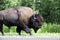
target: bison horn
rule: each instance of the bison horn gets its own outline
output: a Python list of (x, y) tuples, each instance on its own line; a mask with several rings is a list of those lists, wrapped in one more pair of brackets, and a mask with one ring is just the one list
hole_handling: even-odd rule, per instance
[(35, 15), (33, 15), (31, 20), (33, 21), (37, 20), (36, 19)]
[(36, 19), (35, 14), (34, 14), (33, 18)]

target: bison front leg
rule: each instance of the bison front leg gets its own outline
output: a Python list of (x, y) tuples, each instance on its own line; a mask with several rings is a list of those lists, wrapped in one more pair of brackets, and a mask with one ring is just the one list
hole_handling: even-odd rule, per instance
[(17, 26), (16, 31), (20, 36), (21, 34), (21, 30), (20, 26)]
[(31, 31), (27, 26), (22, 29), (25, 31), (25, 32), (30, 34), (31, 35), (32, 35)]
[(21, 30), (24, 30), (25, 32), (30, 34), (31, 35), (32, 35), (31, 30), (27, 27), (29, 26), (23, 25), (22, 24), (18, 27), (20, 28), (17, 28), (19, 33), (19, 30), (21, 33)]
[(28, 32), (31, 36), (32, 34), (29, 28), (27, 27), (17, 26), (16, 31), (20, 36), (21, 34), (21, 30), (24, 30), (27, 34)]
[(27, 27), (29, 26), (27, 26), (23, 23), (21, 21), (20, 26), (20, 28), (25, 31), (25, 32), (30, 34), (31, 35), (32, 35), (31, 30)]
[(20, 28), (23, 28), (21, 29), (25, 31), (25, 32), (30, 34), (31, 36), (32, 34), (30, 30), (26, 24), (25, 24), (23, 20), (19, 20), (19, 24)]

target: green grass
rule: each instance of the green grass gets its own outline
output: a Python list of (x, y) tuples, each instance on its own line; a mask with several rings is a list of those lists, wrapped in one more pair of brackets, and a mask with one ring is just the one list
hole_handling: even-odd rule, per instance
[(12, 32), (16, 32), (16, 26), (12, 26), (9, 31), (9, 28), (5, 25), (3, 25), (3, 30), (5, 33)]

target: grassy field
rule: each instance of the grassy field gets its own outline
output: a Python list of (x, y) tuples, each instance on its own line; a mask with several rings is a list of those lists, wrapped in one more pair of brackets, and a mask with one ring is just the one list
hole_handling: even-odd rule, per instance
[[(47, 33), (60, 33), (60, 24), (56, 24), (48, 23), (44, 22), (42, 26), (42, 28), (41, 28), (36, 32), (38, 33), (34, 33), (34, 31), (35, 30), (31, 29), (33, 34), (36, 35)], [(12, 26), (10, 30), (8, 29), (9, 28), (4, 25), (3, 26), (4, 26), (3, 29), (4, 33), (8, 35), (18, 35), (16, 32), (16, 26)], [(20, 33), (23, 35), (30, 35), (28, 34), (23, 31)]]

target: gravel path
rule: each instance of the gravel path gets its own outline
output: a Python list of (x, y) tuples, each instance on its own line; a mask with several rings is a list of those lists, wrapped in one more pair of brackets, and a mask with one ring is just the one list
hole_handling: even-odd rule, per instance
[(23, 36), (25, 37), (21, 36), (2, 36), (4, 37), (0, 37), (0, 40), (60, 40), (60, 37), (37, 37), (29, 36), (31, 37), (27, 36), (29, 37)]
[(40, 33), (42, 34), (36, 35), (35, 34), (31, 36), (29, 35), (23, 36), (15, 35), (15, 37), (12, 33), (9, 37), (9, 34), (4, 36), (0, 35), (0, 40), (60, 40), (60, 33), (46, 33), (48, 34), (44, 33)]

